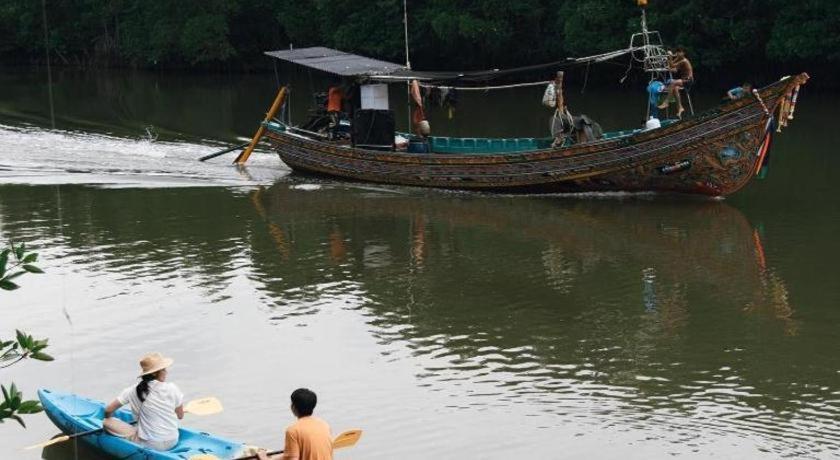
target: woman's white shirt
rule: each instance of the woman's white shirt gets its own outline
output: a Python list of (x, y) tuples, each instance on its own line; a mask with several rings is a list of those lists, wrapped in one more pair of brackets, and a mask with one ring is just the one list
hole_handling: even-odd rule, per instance
[(123, 405), (129, 404), (138, 421), (138, 437), (143, 440), (156, 441), (169, 441), (178, 439), (178, 420), (174, 409), (183, 404), (184, 395), (174, 383), (151, 380), (148, 387), (150, 391), (142, 403), (136, 393), (136, 385), (125, 388), (116, 399)]

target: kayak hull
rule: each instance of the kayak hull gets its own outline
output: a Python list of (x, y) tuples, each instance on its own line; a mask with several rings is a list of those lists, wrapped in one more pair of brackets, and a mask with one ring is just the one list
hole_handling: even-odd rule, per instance
[[(179, 431), (179, 442), (172, 449), (163, 452), (150, 449), (127, 440), (101, 432), (83, 436), (79, 438), (95, 449), (124, 460), (184, 460), (200, 454), (211, 454), (223, 459), (233, 459), (243, 452), (244, 444), (182, 427)], [(105, 403), (93, 400), (69, 393), (62, 393), (41, 389), (37, 393), (47, 416), (66, 435), (102, 428)], [(129, 424), (134, 418), (130, 410), (120, 409), (114, 415)]]

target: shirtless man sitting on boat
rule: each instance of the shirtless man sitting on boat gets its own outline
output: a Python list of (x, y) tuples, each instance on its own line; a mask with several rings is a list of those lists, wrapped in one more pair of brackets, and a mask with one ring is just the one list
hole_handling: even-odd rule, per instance
[(668, 96), (663, 104), (658, 107), (661, 109), (667, 108), (671, 98), (675, 98), (677, 105), (677, 117), (680, 118), (684, 110), (679, 92), (683, 87), (687, 89), (691, 87), (694, 81), (693, 68), (686, 55), (684, 47), (677, 47), (670, 59), (669, 66), (671, 72), (675, 74), (675, 78), (668, 82)]
[[(329, 425), (323, 420), (312, 415), (317, 402), (317, 395), (307, 388), (300, 388), (291, 393), (291, 411), (298, 420), (287, 428), (285, 434), (285, 445), (282, 455), (269, 457), (272, 460), (333, 460), (333, 444)], [(261, 450), (256, 453), (259, 460), (270, 460), (265, 451)]]

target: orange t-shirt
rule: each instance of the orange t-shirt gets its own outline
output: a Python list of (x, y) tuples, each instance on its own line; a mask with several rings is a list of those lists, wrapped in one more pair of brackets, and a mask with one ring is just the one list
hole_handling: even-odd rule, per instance
[(327, 112), (340, 112), (342, 109), (342, 103), (343, 93), (340, 87), (331, 87), (328, 89), (328, 93)]
[(325, 421), (313, 416), (308, 416), (300, 418), (286, 429), (285, 437), (284, 458), (297, 458), (301, 460), (332, 460), (332, 439), (329, 426)]

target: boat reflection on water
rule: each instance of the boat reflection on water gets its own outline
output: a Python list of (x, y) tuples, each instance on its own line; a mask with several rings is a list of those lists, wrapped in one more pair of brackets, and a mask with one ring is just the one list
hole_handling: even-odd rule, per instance
[[(357, 188), (341, 185), (279, 183), (250, 194), (268, 231), (254, 232), (251, 243), (255, 277), (275, 303), (272, 320), (299, 320), (310, 313), (313, 300), (343, 294), (356, 298), (349, 307), (365, 314), (371, 331), (390, 359), (415, 359), (424, 364), (417, 373), (418, 385), (469, 397), (472, 406), (539, 403), (542, 411), (570, 417), (591, 418), (593, 403), (603, 412), (596, 422), (608, 427), (659, 425), (690, 439), (699, 431), (762, 433), (767, 426), (797, 434), (801, 429), (789, 416), (803, 409), (822, 411), (832, 386), (815, 394), (806, 389), (810, 382), (831, 380), (831, 369), (805, 365), (793, 375), (787, 361), (777, 358), (817, 344), (801, 329), (784, 279), (766, 260), (761, 229), (753, 228), (741, 212), (724, 202), (671, 200), (666, 197), (580, 197), (573, 199), (492, 196), (407, 190)], [(808, 453), (839, 444), (836, 436), (825, 434), (796, 448)], [(789, 445), (770, 449), (791, 453)]]
[[(504, 278), (511, 283), (511, 294), (518, 297), (525, 288), (548, 290), (565, 297), (581, 297), (586, 286), (613, 281), (622, 285), (621, 297), (631, 306), (639, 296), (643, 312), (659, 318), (664, 330), (672, 331), (687, 320), (690, 300), (702, 300), (696, 291), (709, 288), (747, 314), (768, 315), (782, 323), (785, 334), (796, 335), (797, 329), (784, 280), (767, 264), (760, 229), (752, 227), (740, 211), (720, 201), (672, 201), (639, 196), (625, 200), (604, 199), (604, 194), (575, 199), (505, 197), (433, 192), (417, 196), (386, 189), (331, 190), (329, 185), (290, 186), (285, 183), (251, 192), (251, 201), (265, 223), (282, 262), (292, 257), (298, 270), (320, 271), (318, 263), (304, 263), (295, 256), (311, 260), (310, 246), (322, 244), (324, 260), (363, 281), (368, 291), (377, 296), (377, 285), (402, 282), (402, 276), (372, 277), (364, 271), (384, 268), (398, 276), (409, 270), (419, 278), (413, 281), (434, 292), (444, 291), (455, 276), (477, 285), (489, 284), (484, 276), (492, 266), (499, 270), (490, 276)], [(400, 290), (392, 290), (389, 305), (399, 305)], [(279, 266), (263, 269), (267, 273), (285, 269)], [(635, 292), (629, 285), (632, 279), (640, 289)], [(430, 263), (435, 273), (423, 274)], [(491, 295), (504, 297), (504, 293), (496, 290)], [(537, 305), (547, 298), (532, 298)], [(374, 261), (387, 255), (389, 262)], [(272, 264), (270, 256), (261, 262)], [(565, 308), (576, 308), (573, 301)], [(453, 277), (439, 274), (450, 271)]]

